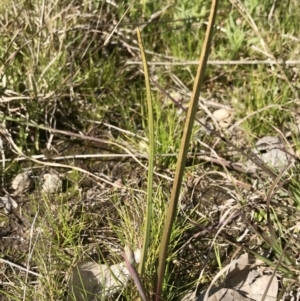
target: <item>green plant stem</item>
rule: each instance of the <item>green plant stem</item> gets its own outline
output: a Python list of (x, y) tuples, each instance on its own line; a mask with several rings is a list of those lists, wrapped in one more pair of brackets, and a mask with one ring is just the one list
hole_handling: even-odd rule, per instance
[(139, 266), (139, 272), (141, 276), (144, 272), (146, 258), (149, 245), (150, 235), (151, 222), (152, 210), (152, 201), (153, 181), (154, 159), (154, 152), (155, 154), (154, 145), (154, 138), (153, 117), (153, 113), (150, 84), (149, 75), (146, 57), (140, 31), (137, 27), (137, 32), (138, 40), (142, 58), (143, 64), (147, 97), (148, 111), (148, 117), (149, 139), (149, 163), (148, 170), (147, 193), (147, 207), (146, 220), (145, 224), (143, 249), (141, 254), (141, 258)]
[(170, 239), (172, 228), (175, 218), (177, 207), (186, 160), (192, 130), (197, 108), (198, 101), (200, 94), (200, 88), (203, 81), (207, 62), (211, 43), (214, 23), (216, 15), (218, 0), (213, 0), (212, 2), (209, 20), (203, 47), (201, 53), (200, 60), (194, 84), (193, 91), (186, 120), (179, 153), (175, 176), (166, 218), (161, 241), (159, 253), (157, 276), (155, 286), (155, 293), (154, 300), (158, 301), (162, 300), (162, 288), (164, 277), (168, 247)]

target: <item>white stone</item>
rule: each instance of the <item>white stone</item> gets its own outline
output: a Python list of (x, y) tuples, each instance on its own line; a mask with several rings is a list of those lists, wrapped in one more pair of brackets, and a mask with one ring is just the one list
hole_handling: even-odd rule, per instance
[(19, 173), (13, 180), (11, 185), (12, 187), (15, 191), (15, 195), (23, 193), (28, 191), (32, 185), (33, 183), (32, 179), (30, 175), (30, 172), (22, 172), (24, 173)]
[(55, 193), (59, 193), (62, 189), (62, 182), (59, 176), (55, 174), (47, 173), (48, 174), (44, 174), (43, 179), (44, 177), (44, 182), (42, 188), (42, 192), (45, 193), (51, 194)]
[(222, 128), (227, 128), (233, 123), (234, 119), (234, 114), (230, 111), (226, 109), (222, 108), (223, 109), (219, 109), (213, 112), (213, 116), (218, 123), (221, 129)]
[(230, 117), (231, 114), (232, 116), (231, 112), (226, 109), (222, 108), (220, 109), (219, 109), (213, 112), (213, 116), (216, 120), (217, 121), (219, 122), (224, 120)]

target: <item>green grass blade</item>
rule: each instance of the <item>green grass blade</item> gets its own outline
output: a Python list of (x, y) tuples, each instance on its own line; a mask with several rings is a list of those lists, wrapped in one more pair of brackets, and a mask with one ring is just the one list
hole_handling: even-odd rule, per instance
[(142, 40), (140, 31), (141, 30), (137, 29), (137, 33), (139, 45), (141, 53), (145, 78), (145, 83), (147, 96), (148, 112), (148, 117), (149, 139), (149, 161), (148, 172), (147, 195), (147, 209), (145, 227), (144, 234), (144, 238), (143, 249), (141, 255), (141, 260), (139, 266), (139, 272), (141, 276), (144, 273), (146, 257), (148, 249), (149, 243), (151, 222), (152, 208), (152, 201), (153, 181), (154, 159), (154, 155), (155, 151), (154, 146), (154, 139), (153, 116), (153, 112), (151, 94), (149, 75), (146, 57)]
[(216, 15), (218, 0), (213, 0), (210, 13), (209, 21), (206, 33), (203, 47), (201, 53), (200, 60), (194, 84), (193, 91), (182, 138), (181, 143), (173, 186), (165, 223), (160, 246), (158, 267), (155, 288), (155, 295), (154, 299), (158, 301), (162, 300), (161, 293), (162, 295), (162, 288), (166, 264), (167, 254), (172, 228), (175, 218), (180, 191), (186, 160), (192, 130), (197, 108), (198, 101), (200, 94), (200, 88), (203, 81), (207, 62), (212, 38), (213, 27)]

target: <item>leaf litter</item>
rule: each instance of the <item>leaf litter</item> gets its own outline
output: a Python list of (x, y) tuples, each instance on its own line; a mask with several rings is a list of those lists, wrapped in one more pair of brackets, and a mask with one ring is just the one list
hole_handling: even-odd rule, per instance
[[(107, 264), (99, 264), (93, 261), (80, 262), (73, 268), (71, 278), (69, 284), (69, 296), (68, 301), (99, 301), (110, 296), (112, 296), (123, 289), (126, 285), (130, 277), (130, 274), (124, 262), (108, 266)], [(136, 250), (134, 253), (135, 260), (138, 264), (140, 260), (140, 250)]]
[[(194, 296), (194, 292), (187, 295), (180, 300), (185, 301), (217, 301), (221, 300), (228, 301), (261, 301), (266, 289), (267, 291), (266, 296), (264, 300), (269, 301), (275, 301), (278, 293), (278, 281), (277, 277), (272, 275), (271, 270), (266, 268), (260, 268), (264, 266), (262, 262), (254, 258), (249, 258), (249, 254), (243, 254), (238, 259), (233, 261), (221, 270), (214, 279), (209, 289), (198, 296)], [(227, 272), (225, 280), (217, 287), (212, 287), (213, 283), (226, 272)]]

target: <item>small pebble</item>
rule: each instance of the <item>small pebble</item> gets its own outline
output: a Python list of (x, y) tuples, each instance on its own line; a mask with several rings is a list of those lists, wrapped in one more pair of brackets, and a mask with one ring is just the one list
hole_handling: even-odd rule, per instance
[(14, 195), (17, 195), (22, 194), (29, 191), (32, 188), (33, 184), (33, 180), (31, 176), (31, 172), (25, 172), (18, 174), (13, 180), (11, 185), (14, 190), (15, 190)]
[(223, 108), (222, 108), (213, 112), (213, 116), (218, 123), (221, 128), (227, 128), (233, 123), (234, 119), (234, 114), (228, 110)]
[(61, 192), (62, 188), (62, 181), (59, 176), (55, 174), (48, 173), (43, 175), (44, 182), (42, 186), (42, 191), (43, 193), (52, 194)]
[(0, 208), (4, 208), (5, 213), (10, 214), (12, 212), (13, 208), (17, 208), (18, 206), (17, 204), (11, 196), (7, 195), (0, 197)]

